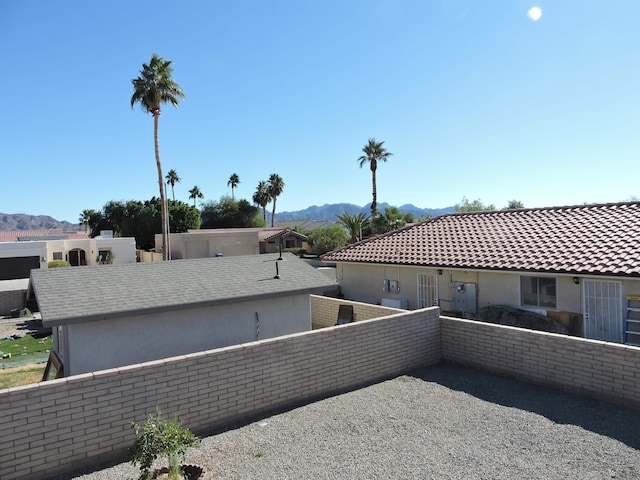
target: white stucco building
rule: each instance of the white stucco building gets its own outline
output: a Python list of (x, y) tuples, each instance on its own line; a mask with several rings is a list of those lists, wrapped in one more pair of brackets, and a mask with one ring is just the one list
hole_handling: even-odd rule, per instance
[(8, 231), (0, 235), (0, 315), (6, 315), (13, 309), (25, 308), (24, 295), (31, 269), (47, 269), (51, 260), (65, 260), (73, 266), (85, 266), (106, 263), (108, 257), (110, 264), (136, 263), (135, 239), (131, 237), (115, 238), (107, 232), (95, 238), (89, 238), (86, 234), (44, 230), (42, 231)]

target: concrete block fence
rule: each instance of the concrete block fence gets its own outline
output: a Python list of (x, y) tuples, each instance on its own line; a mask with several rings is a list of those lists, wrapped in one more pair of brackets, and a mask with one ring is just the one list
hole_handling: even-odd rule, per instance
[(203, 433), (282, 409), (401, 374), (419, 366), (438, 363), (441, 357), (439, 309), (431, 308), (297, 334), (115, 369), (96, 372), (0, 391), (0, 476), (2, 480), (23, 479), (43, 479), (106, 461), (123, 459), (134, 438), (129, 422), (143, 420), (146, 413), (154, 413), (158, 407), (169, 418), (177, 415), (182, 423), (197, 433)]
[(13, 309), (20, 309), (24, 308), (25, 304), (24, 298), (25, 296), (26, 290), (11, 290), (7, 291), (0, 291), (0, 316), (6, 316), (10, 315)]
[(443, 360), (527, 382), (558, 389), (640, 410), (640, 348), (614, 343), (610, 343), (524, 329), (445, 317), (441, 317), (441, 344)]
[[(640, 409), (640, 348), (440, 316), (438, 307), (388, 314), (388, 308), (368, 305), (384, 317), (215, 350), (83, 375), (0, 391), (0, 480), (44, 479), (110, 460), (122, 460), (134, 439), (129, 422), (143, 420), (146, 413), (154, 413), (157, 408), (170, 417), (178, 415), (183, 424), (198, 433), (206, 433), (238, 422), (258, 418), (274, 411), (317, 399), (401, 374), (420, 366), (435, 364), (443, 360), (513, 378)], [(325, 308), (327, 318), (334, 318), (333, 309), (346, 302), (323, 297), (311, 299), (313, 308)], [(357, 320), (360, 305), (353, 302)]]
[(405, 310), (358, 302), (318, 296), (312, 294), (311, 298), (312, 328), (314, 329), (330, 327), (336, 324), (340, 305), (353, 305), (354, 321), (358, 321), (367, 320), (383, 316), (406, 312)]

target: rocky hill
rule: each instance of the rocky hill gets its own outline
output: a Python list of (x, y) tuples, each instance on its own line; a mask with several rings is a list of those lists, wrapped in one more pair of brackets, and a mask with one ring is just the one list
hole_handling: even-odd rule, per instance
[[(276, 221), (298, 220), (305, 219), (320, 221), (335, 221), (337, 215), (341, 214), (346, 211), (350, 215), (362, 212), (366, 215), (370, 215), (370, 204), (361, 207), (357, 205), (346, 203), (339, 203), (337, 204), (327, 204), (320, 206), (311, 206), (303, 210), (295, 211), (276, 212)], [(397, 207), (399, 211), (410, 213), (417, 219), (418, 218), (430, 216), (434, 217), (443, 214), (456, 212), (454, 207), (447, 207), (438, 209), (422, 208), (418, 208), (411, 204), (407, 204)], [(378, 204), (378, 211), (383, 212), (386, 207), (391, 207), (386, 203)]]
[(0, 230), (25, 230), (48, 229), (62, 229), (66, 231), (73, 231), (82, 230), (80, 225), (71, 223), (66, 221), (59, 221), (49, 216), (41, 215), (36, 216), (25, 214), (10, 214), (0, 213)]

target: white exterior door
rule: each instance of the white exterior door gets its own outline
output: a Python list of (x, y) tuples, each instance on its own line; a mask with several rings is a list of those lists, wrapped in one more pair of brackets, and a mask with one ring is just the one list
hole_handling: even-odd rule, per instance
[(584, 334), (585, 338), (605, 341), (622, 343), (624, 320), (621, 289), (621, 282), (607, 281), (585, 280), (583, 284), (584, 312)]
[(418, 308), (424, 308), (433, 306), (438, 304), (437, 278), (435, 274), (423, 273), (418, 273), (417, 283), (418, 287), (417, 298), (418, 296)]

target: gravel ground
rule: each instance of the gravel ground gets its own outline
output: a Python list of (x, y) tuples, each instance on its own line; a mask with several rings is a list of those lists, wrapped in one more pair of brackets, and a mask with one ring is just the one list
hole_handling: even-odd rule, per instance
[[(418, 370), (391, 380), (316, 402), (205, 438), (200, 449), (189, 450), (186, 462), (204, 467), (207, 479), (588, 479), (640, 479), (640, 412), (533, 386), (459, 367), (443, 364)], [(127, 462), (88, 473), (65, 478), (89, 480), (136, 479), (138, 470)]]

